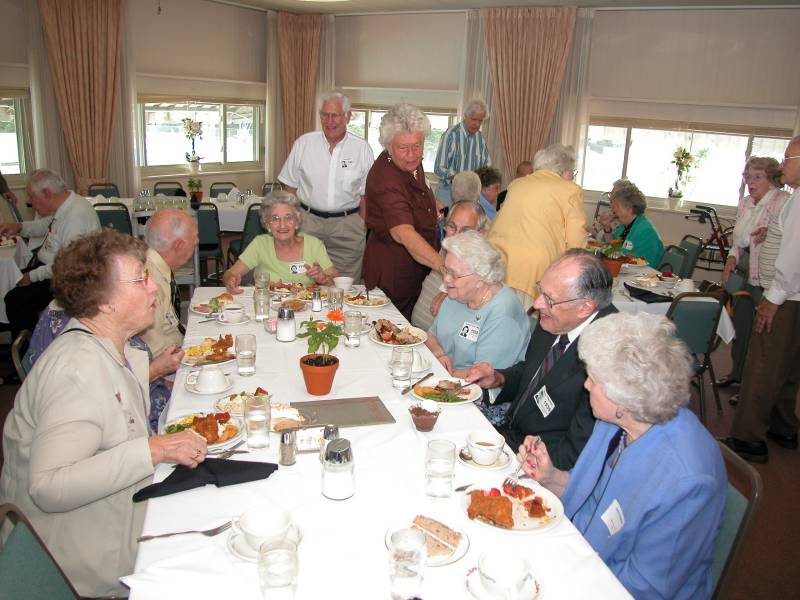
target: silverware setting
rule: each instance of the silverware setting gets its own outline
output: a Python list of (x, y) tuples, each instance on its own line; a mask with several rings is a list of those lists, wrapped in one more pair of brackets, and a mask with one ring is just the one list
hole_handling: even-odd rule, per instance
[[(523, 468), (528, 455), (527, 451), (523, 456), (520, 462), (518, 469), (510, 476), (506, 477), (503, 483), (503, 488), (509, 487), (514, 488), (519, 484), (520, 475), (522, 474)], [(535, 436), (533, 447), (534, 450), (542, 440), (539, 436)]]
[(170, 537), (178, 535), (191, 534), (195, 533), (205, 535), (203, 536), (211, 537), (215, 536), (225, 531), (231, 527), (231, 520), (221, 525), (210, 529), (202, 530), (190, 530), (184, 531), (142, 536), (138, 537), (136, 542), (142, 542), (154, 539)]
[[(476, 485), (474, 483), (470, 483), (468, 484), (462, 485), (455, 488), (454, 489), (455, 492), (463, 492), (474, 485)], [(519, 479), (531, 479), (531, 477), (526, 474), (519, 475)]]
[(217, 458), (224, 459), (228, 458), (234, 454), (250, 452), (245, 450), (239, 451), (235, 450), (244, 444), (244, 439), (234, 445), (228, 448), (212, 450), (207, 453), (207, 455)]
[(405, 395), (413, 389), (413, 387), (419, 384), (427, 379), (432, 376), (433, 376), (433, 372), (429, 372), (415, 382), (406, 387), (400, 391), (401, 395)]

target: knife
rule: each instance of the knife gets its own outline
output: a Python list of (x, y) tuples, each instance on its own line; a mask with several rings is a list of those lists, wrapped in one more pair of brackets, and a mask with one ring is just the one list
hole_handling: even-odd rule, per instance
[(430, 377), (433, 376), (433, 372), (429, 372), (421, 378), (414, 383), (408, 386), (401, 391), (401, 395), (406, 395), (410, 391), (417, 385), (424, 381)]

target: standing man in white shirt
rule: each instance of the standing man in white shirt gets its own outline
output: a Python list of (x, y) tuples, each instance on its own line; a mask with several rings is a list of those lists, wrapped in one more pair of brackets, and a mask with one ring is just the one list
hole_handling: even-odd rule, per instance
[(766, 463), (769, 457), (765, 438), (787, 449), (798, 449), (798, 418), (795, 412), (797, 394), (800, 389), (800, 199), (800, 136), (795, 136), (788, 145), (781, 165), (783, 172), (781, 182), (795, 188), (781, 211), (770, 219), (766, 238), (759, 256), (759, 281), (764, 290), (762, 299), (757, 308), (754, 333), (750, 340), (744, 371), (740, 401), (731, 430), (731, 436), (723, 441), (741, 456), (751, 462)]
[(360, 280), (366, 232), (364, 221), (366, 196), (365, 191), (366, 177), (374, 160), (372, 149), (365, 140), (346, 132), (351, 115), (349, 98), (341, 93), (329, 92), (321, 97), (319, 114), (323, 130), (304, 134), (296, 140), (278, 178), (290, 192), (296, 194), (304, 211), (303, 226), (304, 231), (322, 240), (335, 267), (341, 275), (353, 277), (356, 281)]

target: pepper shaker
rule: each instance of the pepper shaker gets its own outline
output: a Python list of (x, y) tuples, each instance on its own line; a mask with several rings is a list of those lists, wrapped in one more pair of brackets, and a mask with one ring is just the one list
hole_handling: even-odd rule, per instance
[(289, 430), (281, 432), (281, 438), (279, 454), (279, 465), (288, 466), (295, 464), (296, 460), (296, 454), (297, 450), (296, 445), (296, 432), (293, 430)]

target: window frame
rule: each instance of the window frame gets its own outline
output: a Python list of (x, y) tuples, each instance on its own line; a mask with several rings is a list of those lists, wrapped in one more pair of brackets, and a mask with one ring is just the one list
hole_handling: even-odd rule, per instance
[(17, 189), (23, 187), (28, 174), (33, 166), (33, 156), (29, 155), (28, 148), (32, 153), (32, 132), (26, 115), (30, 115), (30, 95), (28, 89), (0, 88), (0, 98), (13, 100), (15, 129), (17, 152), (19, 160), (19, 173), (2, 173), (10, 187)]

